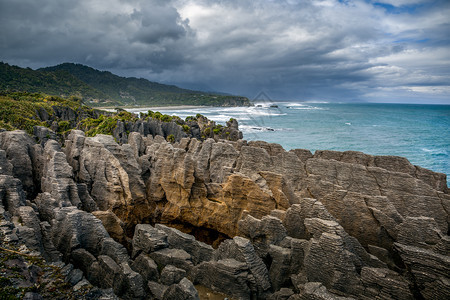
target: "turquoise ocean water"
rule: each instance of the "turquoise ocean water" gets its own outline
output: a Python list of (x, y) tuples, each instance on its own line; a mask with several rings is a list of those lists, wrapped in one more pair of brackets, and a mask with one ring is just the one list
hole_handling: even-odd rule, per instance
[(374, 155), (393, 155), (406, 157), (412, 163), (431, 170), (447, 174), (447, 185), (450, 186), (450, 105), (421, 105), (360, 103), (356, 104), (322, 103), (291, 103), (285, 102), (269, 103), (265, 102), (249, 108), (235, 107), (230, 108), (214, 107), (176, 110), (166, 109), (160, 111), (166, 114), (174, 114), (183, 117), (200, 113), (217, 122), (223, 124), (232, 117), (237, 119), (246, 140), (261, 140), (280, 144), (287, 150), (297, 148), (309, 149), (313, 152), (317, 150), (334, 150), (341, 151), (352, 150)]

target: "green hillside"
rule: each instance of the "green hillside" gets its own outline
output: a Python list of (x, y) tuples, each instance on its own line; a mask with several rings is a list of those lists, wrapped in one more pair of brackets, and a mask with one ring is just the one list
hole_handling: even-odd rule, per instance
[(86, 99), (107, 99), (108, 95), (94, 88), (67, 72), (62, 70), (51, 72), (41, 72), (33, 70), (29, 68), (22, 68), (15, 66), (11, 66), (0, 61), (0, 90), (3, 91), (7, 90), (14, 91), (41, 92), (48, 94), (61, 96), (64, 97), (74, 96)]
[(13, 66), (0, 62), (0, 91), (18, 91), (37, 92), (65, 97), (75, 97), (81, 99), (87, 104), (94, 106), (139, 106), (196, 105), (219, 106), (250, 106), (249, 100), (244, 97), (208, 93), (184, 89), (171, 85), (167, 85), (149, 81), (144, 79), (121, 77), (105, 71), (101, 71), (79, 64), (66, 63), (51, 67), (35, 70)]

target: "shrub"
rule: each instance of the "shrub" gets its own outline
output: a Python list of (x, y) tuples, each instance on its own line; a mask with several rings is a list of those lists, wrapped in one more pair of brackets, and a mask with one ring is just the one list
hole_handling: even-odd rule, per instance
[(86, 132), (86, 136), (92, 137), (98, 134), (105, 134), (112, 135), (113, 130), (116, 128), (118, 119), (121, 119), (117, 116), (113, 117), (105, 117), (104, 115), (100, 115), (98, 119), (87, 118), (80, 122), (80, 127)]
[(117, 118), (122, 121), (136, 121), (137, 119), (135, 115), (127, 111), (123, 110), (118, 113)]
[(186, 133), (190, 133), (190, 127), (187, 125), (182, 125), (183, 131)]
[(216, 125), (213, 129), (214, 134), (220, 134), (222, 130), (223, 126), (221, 125)]
[(173, 134), (169, 134), (171, 135), (167, 136), (167, 141), (171, 143), (174, 143), (175, 142), (175, 138)]
[(163, 122), (170, 122), (172, 121), (172, 117), (168, 115), (164, 114), (163, 116), (162, 114), (160, 120)]
[(58, 122), (58, 131), (61, 132), (65, 132), (69, 130), (70, 128), (71, 130), (70, 122), (68, 121), (62, 121)]

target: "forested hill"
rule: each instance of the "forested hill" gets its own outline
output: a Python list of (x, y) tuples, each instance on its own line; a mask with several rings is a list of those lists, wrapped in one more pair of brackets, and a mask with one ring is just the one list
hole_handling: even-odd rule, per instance
[(13, 66), (0, 62), (0, 90), (19, 91), (38, 92), (66, 97), (74, 96), (80, 98), (87, 104), (94, 106), (110, 106), (133, 105), (146, 106), (169, 105), (196, 105), (219, 106), (250, 106), (249, 100), (244, 97), (209, 93), (184, 89), (171, 85), (167, 85), (149, 81), (144, 79), (121, 77), (106, 71), (100, 71), (84, 65), (78, 64), (66, 63), (51, 67), (35, 70)]
[(12, 91), (41, 92), (46, 94), (69, 97), (70, 96), (76, 96), (84, 99), (85, 100), (97, 99), (106, 100), (108, 99), (108, 95), (90, 86), (76, 77), (65, 71), (59, 70), (60, 71), (46, 72), (36, 71), (29, 68), (22, 68), (4, 63), (0, 61), (0, 91)]

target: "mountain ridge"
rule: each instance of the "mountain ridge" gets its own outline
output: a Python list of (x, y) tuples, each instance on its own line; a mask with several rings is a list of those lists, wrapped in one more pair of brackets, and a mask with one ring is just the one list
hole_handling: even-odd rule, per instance
[(250, 106), (250, 101), (245, 97), (219, 94), (185, 89), (172, 85), (168, 85), (150, 81), (144, 78), (128, 77), (122, 77), (107, 71), (101, 71), (85, 65), (72, 63), (65, 63), (35, 70), (10, 65), (0, 61), (0, 90), (13, 90), (45, 93), (59, 96), (80, 98), (86, 103), (92, 106), (151, 106), (190, 105), (221, 106)]

